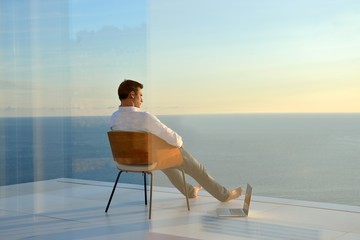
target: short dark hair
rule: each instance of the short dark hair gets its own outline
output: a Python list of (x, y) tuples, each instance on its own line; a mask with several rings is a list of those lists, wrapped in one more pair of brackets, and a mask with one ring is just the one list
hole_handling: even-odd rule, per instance
[(118, 90), (118, 95), (120, 100), (124, 100), (125, 99), (129, 96), (130, 92), (134, 91), (136, 95), (137, 93), (139, 88), (142, 89), (144, 85), (136, 81), (128, 79), (126, 79), (119, 85)]

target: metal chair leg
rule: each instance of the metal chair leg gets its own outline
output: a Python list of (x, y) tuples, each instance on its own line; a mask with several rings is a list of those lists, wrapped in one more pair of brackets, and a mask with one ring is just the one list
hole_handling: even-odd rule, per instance
[(146, 174), (147, 173), (143, 172), (144, 178), (144, 191), (145, 201), (145, 205), (147, 205), (147, 189), (146, 178)]
[(150, 189), (150, 200), (149, 215), (149, 219), (151, 219), (152, 204), (152, 200), (153, 184), (153, 176), (152, 172), (147, 173), (151, 175), (151, 179), (150, 182), (151, 180)]
[(116, 188), (120, 175), (123, 171), (119, 171), (118, 175), (115, 182), (112, 192), (107, 205), (105, 212), (107, 212), (109, 207), (112, 200), (112, 198)]
[(185, 174), (183, 169), (181, 169), (183, 177), (184, 187), (185, 188), (186, 200), (188, 211), (190, 211), (190, 207), (189, 203), (188, 192), (186, 185), (186, 183)]

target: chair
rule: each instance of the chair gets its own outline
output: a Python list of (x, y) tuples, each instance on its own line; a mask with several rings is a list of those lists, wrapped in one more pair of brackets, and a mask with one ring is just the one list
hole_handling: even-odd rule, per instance
[[(151, 175), (150, 186), (150, 196), (149, 219), (151, 219), (153, 182), (153, 171), (171, 168), (178, 167), (182, 164), (182, 157), (180, 149), (169, 144), (160, 138), (148, 132), (136, 132), (114, 131), (108, 131), (108, 136), (112, 152), (113, 158), (119, 171), (105, 211), (107, 213), (120, 176), (122, 172), (134, 172), (143, 173), (144, 177), (145, 206), (147, 203), (146, 174)], [(186, 195), (186, 200), (188, 211), (190, 211), (188, 196), (184, 171), (181, 169), (184, 182), (184, 187)]]

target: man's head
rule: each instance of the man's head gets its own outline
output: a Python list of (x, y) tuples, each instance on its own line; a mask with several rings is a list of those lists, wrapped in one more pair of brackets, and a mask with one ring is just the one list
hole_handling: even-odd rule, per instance
[(142, 96), (142, 92), (143, 84), (140, 83), (133, 80), (126, 79), (119, 85), (118, 90), (118, 95), (122, 106), (134, 106), (140, 108), (141, 104), (143, 101)]

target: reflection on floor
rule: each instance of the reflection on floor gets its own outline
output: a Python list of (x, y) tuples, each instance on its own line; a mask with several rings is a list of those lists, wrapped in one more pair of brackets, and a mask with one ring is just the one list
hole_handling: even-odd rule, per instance
[(190, 200), (191, 212), (187, 211), (185, 198), (173, 188), (154, 187), (152, 220), (148, 220), (148, 210), (144, 203), (142, 186), (127, 184), (119, 184), (108, 213), (103, 213), (112, 187), (112, 183), (70, 179), (55, 179), (47, 181), (13, 185), (0, 187), (0, 239), (62, 239), (154, 239), (158, 240), (167, 239), (265, 239), (327, 239), (350, 240), (360, 239), (360, 207), (268, 198), (256, 196), (256, 186), (254, 186), (254, 195), (251, 205), (249, 217), (245, 218), (234, 218), (216, 217), (216, 207), (242, 207), (243, 198), (227, 203), (220, 203), (203, 191), (199, 198)]

